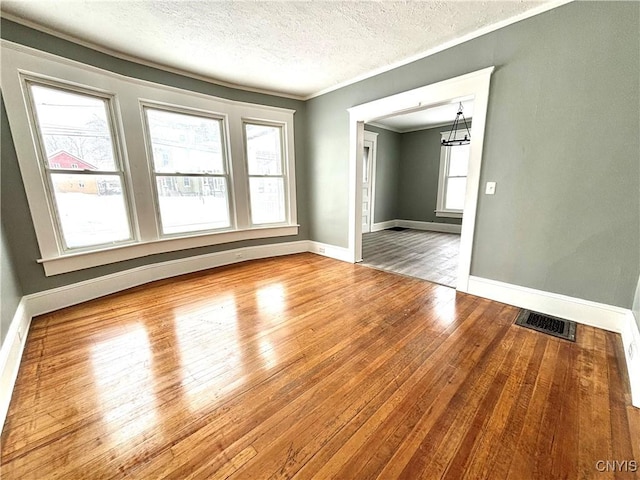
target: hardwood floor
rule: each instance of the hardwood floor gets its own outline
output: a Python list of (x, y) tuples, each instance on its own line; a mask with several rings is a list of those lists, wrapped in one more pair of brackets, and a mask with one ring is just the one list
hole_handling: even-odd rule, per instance
[(398, 231), (389, 229), (380, 231), (363, 234), (363, 265), (381, 269), (426, 280), (454, 288), (456, 287), (460, 234), (442, 233), (409, 229)]
[(578, 326), (578, 342), (571, 343), (513, 325), (518, 309), (426, 282), (308, 254), (251, 262), (157, 282), (37, 318), (32, 325), (2, 438), (1, 479), (187, 479), (331, 478), (342, 479), (534, 479), (635, 478), (633, 473), (598, 472), (596, 461), (640, 461), (640, 411), (631, 407), (620, 336), (585, 326)]

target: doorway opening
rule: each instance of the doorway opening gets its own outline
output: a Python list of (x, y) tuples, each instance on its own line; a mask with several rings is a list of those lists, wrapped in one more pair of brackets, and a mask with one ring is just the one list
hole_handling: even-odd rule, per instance
[[(461, 227), (464, 217), (464, 207), (470, 148), (469, 144), (442, 145), (442, 141), (472, 135), (473, 97), (452, 99), (441, 105), (368, 122), (364, 125), (363, 176), (363, 218), (362, 239), (363, 265), (419, 278), (450, 287), (456, 288)], [(465, 126), (452, 134), (452, 125), (460, 109), (464, 110)], [(372, 166), (370, 138), (375, 141), (377, 159)], [(372, 195), (378, 199), (377, 212), (371, 200)], [(380, 174), (373, 177), (370, 169), (377, 167)]]
[[(456, 285), (457, 290), (467, 292), (471, 266), (472, 248), (480, 180), (480, 171), (489, 92), (490, 80), (494, 67), (489, 67), (482, 70), (373, 101), (349, 109), (350, 120), (349, 203), (349, 255), (353, 262), (362, 262), (363, 188), (363, 160), (365, 123), (377, 121), (450, 103), (452, 99), (473, 98), (474, 105), (473, 120), (473, 134), (471, 139), (466, 186), (464, 197), (464, 222), (461, 229)], [(375, 222), (376, 207), (373, 212)]]

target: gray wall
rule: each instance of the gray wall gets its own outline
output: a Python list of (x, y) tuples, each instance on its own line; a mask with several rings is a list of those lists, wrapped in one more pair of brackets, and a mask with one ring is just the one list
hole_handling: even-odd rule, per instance
[[(4, 224), (7, 212), (10, 210), (10, 204), (6, 202), (4, 196), (5, 190), (2, 186), (4, 179), (4, 170), (0, 168), (0, 279), (0, 345), (3, 344), (10, 324), (12, 320), (19, 302), (23, 294), (21, 285), (17, 276), (12, 256), (9, 251), (9, 247), (6, 238), (6, 228)], [(3, 146), (6, 143), (12, 144), (12, 140), (6, 120), (3, 103), (1, 107), (2, 119), (0, 135), (0, 140)]]
[(639, 277), (635, 292), (632, 309), (636, 322), (639, 332), (640, 330), (640, 279)]
[(441, 132), (451, 128), (444, 126), (431, 129), (405, 133), (401, 137), (401, 167), (398, 191), (399, 193), (398, 219), (440, 223), (462, 224), (462, 220), (458, 219), (435, 216), (437, 201), (441, 147)]
[(12, 141), (5, 141), (5, 132), (9, 136), (7, 119), (3, 103), (2, 112), (3, 141), (1, 147), (2, 189), (2, 203), (12, 207), (3, 211), (3, 221), (7, 227), (6, 239), (14, 255), (12, 259), (25, 294), (41, 291), (144, 265), (240, 247), (309, 239), (308, 201), (306, 185), (308, 172), (305, 156), (306, 122), (306, 106), (304, 102), (274, 96), (242, 91), (205, 82), (115, 58), (37, 31), (2, 18), (1, 23), (1, 35), (3, 39), (35, 48), (128, 76), (234, 100), (295, 109), (296, 113), (294, 118), (298, 222), (301, 226), (298, 235), (274, 239), (254, 240), (160, 254), (50, 277), (45, 276), (42, 266), (36, 263), (40, 255), (20, 174), (15, 149)]
[(372, 100), (495, 65), (490, 92), (481, 182), (497, 181), (496, 195), (479, 197), (471, 271), (473, 275), (627, 308), (631, 307), (638, 278), (640, 261), (639, 148), (640, 2), (574, 2), (552, 10), (410, 64), (307, 101), (308, 132), (310, 234), (312, 239), (344, 247), (348, 246), (348, 115), (346, 109)]
[(19, 302), (22, 296), (22, 290), (14, 268), (11, 256), (8, 251), (8, 246), (5, 237), (5, 228), (0, 225), (0, 346), (3, 344), (10, 324), (16, 311)]
[(400, 142), (401, 134), (397, 133), (370, 125), (365, 125), (365, 130), (378, 133), (377, 141), (375, 195), (374, 216), (374, 223), (383, 222), (398, 219), (398, 185), (400, 170)]

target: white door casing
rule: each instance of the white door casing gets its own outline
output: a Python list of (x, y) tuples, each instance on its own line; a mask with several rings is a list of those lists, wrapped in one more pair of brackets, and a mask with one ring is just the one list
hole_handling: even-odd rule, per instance
[(465, 219), (462, 226), (458, 271), (457, 290), (464, 292), (468, 291), (474, 233), (480, 182), (480, 172), (491, 76), (495, 68), (491, 66), (484, 69), (359, 105), (348, 109), (350, 130), (349, 173), (349, 227), (348, 244), (349, 256), (354, 263), (362, 260), (362, 153), (364, 138), (364, 123), (373, 121), (379, 118), (424, 109), (463, 97), (474, 96), (474, 135), (472, 135), (467, 186), (464, 205)]
[(374, 209), (375, 168), (377, 148), (377, 133), (366, 131), (364, 132), (363, 157), (362, 206), (362, 232), (367, 233), (371, 231), (371, 224), (373, 223)]

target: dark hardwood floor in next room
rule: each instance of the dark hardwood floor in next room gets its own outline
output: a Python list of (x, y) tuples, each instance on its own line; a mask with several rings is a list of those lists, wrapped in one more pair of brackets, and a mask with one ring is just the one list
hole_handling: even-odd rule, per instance
[(446, 233), (408, 229), (400, 230), (387, 229), (380, 231), (363, 234), (362, 244), (363, 252), (363, 265), (381, 269), (426, 280), (454, 288), (456, 287), (460, 239), (460, 234)]
[[(615, 473), (597, 471), (597, 460), (640, 460), (640, 411), (631, 408), (621, 343), (618, 335), (579, 325), (577, 343), (571, 343), (513, 325), (518, 309), (426, 282), (309, 254), (302, 254), (246, 263), (153, 283), (34, 319), (2, 436), (1, 479), (186, 479), (334, 478), (339, 479), (557, 479), (613, 478)], [(615, 478), (635, 478), (633, 473), (622, 473)]]

